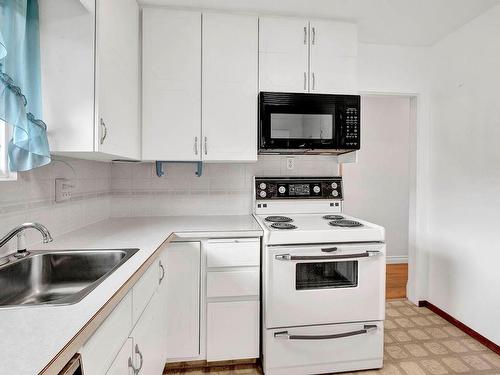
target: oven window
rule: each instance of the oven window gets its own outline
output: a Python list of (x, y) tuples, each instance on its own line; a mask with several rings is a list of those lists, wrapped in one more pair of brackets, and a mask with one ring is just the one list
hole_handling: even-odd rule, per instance
[(276, 139), (289, 139), (332, 140), (334, 132), (334, 120), (332, 114), (298, 114), (276, 113), (271, 113), (271, 138)]
[(344, 261), (340, 262), (328, 262), (306, 263), (298, 263), (296, 266), (296, 290), (320, 289), (329, 288), (339, 288), (356, 287), (358, 284), (358, 261)]

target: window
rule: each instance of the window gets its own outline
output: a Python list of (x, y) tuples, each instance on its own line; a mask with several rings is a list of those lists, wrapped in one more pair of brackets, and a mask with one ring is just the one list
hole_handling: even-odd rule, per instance
[(8, 168), (8, 157), (7, 153), (8, 149), (9, 128), (4, 122), (0, 120), (0, 181), (11, 180), (15, 180), (17, 176), (16, 177), (16, 173), (10, 172)]

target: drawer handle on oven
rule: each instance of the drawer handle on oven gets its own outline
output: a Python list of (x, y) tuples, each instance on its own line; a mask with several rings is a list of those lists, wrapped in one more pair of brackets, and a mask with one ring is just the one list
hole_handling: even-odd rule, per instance
[(274, 337), (278, 339), (299, 340), (323, 340), (343, 338), (353, 336), (364, 334), (377, 329), (377, 325), (364, 325), (364, 329), (354, 331), (337, 334), (325, 335), (292, 335), (287, 332), (289, 331), (282, 331), (274, 333)]
[(351, 259), (362, 258), (381, 255), (382, 253), (379, 251), (367, 251), (363, 253), (351, 254), (325, 255), (300, 256), (296, 256), (289, 254), (280, 254), (275, 256), (275, 259), (280, 260), (287, 260), (291, 261), (298, 260), (326, 260), (347, 259)]

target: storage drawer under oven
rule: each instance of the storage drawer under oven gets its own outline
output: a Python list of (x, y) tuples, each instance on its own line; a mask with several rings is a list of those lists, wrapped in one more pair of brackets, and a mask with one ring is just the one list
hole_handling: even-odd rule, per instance
[(267, 246), (266, 285), (265, 289), (266, 307), (266, 328), (297, 326), (376, 320), (384, 320), (385, 286), (385, 245), (378, 243), (366, 244), (305, 245), (297, 246)]
[(364, 322), (344, 324), (337, 324), (306, 327), (298, 327), (282, 329), (265, 330), (264, 365), (264, 371), (266, 375), (316, 374), (378, 368), (382, 368), (383, 358), (383, 322)]

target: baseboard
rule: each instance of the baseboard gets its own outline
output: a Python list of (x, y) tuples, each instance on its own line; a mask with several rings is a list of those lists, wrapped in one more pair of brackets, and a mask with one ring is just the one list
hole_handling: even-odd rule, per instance
[(488, 339), (466, 325), (456, 319), (447, 313), (431, 303), (425, 300), (417, 302), (419, 307), (425, 307), (432, 311), (458, 328), (491, 350), (500, 356), (500, 346)]
[(386, 256), (386, 263), (389, 264), (407, 264), (408, 262), (408, 256)]

